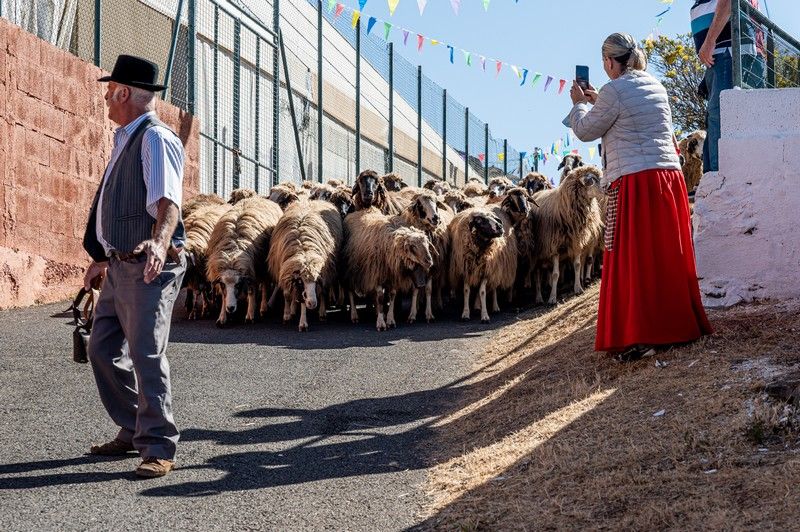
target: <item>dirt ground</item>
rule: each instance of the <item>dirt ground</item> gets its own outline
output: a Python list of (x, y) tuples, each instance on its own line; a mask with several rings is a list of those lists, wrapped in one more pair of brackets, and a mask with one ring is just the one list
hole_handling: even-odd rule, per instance
[(635, 363), (620, 364), (592, 351), (599, 289), (595, 287), (550, 311), (541, 310), (522, 316), (518, 322), (499, 331), (478, 361), (461, 409), (436, 423), (439, 446), (446, 454), (430, 472), (427, 488), (431, 503), (421, 529), (500, 530), (583, 529), (796, 529), (800, 520), (800, 417), (794, 405), (765, 393), (765, 386), (775, 381), (787, 381), (775, 388), (785, 396), (798, 395), (800, 357), (800, 303), (763, 303), (710, 312), (716, 335)]

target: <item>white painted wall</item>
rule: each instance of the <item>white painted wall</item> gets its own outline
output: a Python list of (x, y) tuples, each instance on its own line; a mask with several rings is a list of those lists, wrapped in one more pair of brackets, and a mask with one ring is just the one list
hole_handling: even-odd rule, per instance
[(712, 307), (733, 305), (758, 299), (784, 299), (800, 297), (800, 160), (800, 89), (779, 89), (775, 90), (730, 90), (722, 93), (722, 138), (720, 142), (720, 171), (704, 175), (697, 192), (694, 214), (695, 246), (700, 284), (705, 304)]

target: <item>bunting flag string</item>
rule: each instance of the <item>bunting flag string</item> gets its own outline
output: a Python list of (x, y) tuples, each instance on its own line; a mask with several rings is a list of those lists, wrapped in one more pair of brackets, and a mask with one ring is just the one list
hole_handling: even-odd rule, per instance
[(418, 8), (419, 8), (420, 16), (423, 16), (425, 8), (427, 4), (427, 0), (417, 0)]

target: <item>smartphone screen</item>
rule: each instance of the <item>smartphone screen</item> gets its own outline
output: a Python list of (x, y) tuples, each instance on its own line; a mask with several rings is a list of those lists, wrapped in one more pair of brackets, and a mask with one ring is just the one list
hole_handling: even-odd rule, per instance
[(578, 65), (576, 68), (576, 79), (581, 88), (585, 90), (588, 88), (589, 82), (589, 66)]

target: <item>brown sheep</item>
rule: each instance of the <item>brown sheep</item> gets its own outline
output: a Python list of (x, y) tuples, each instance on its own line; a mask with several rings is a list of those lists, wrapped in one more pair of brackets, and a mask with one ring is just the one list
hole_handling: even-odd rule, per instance
[(679, 142), (679, 147), (681, 155), (682, 169), (684, 176), (688, 193), (693, 193), (697, 187), (703, 174), (703, 149), (706, 136), (706, 131), (699, 130), (692, 133)]
[(432, 191), (438, 196), (442, 196), (451, 190), (452, 190), (448, 182), (443, 180), (432, 178), (427, 181), (423, 187), (424, 188)]
[(389, 173), (382, 176), (382, 178), (386, 187), (387, 191), (391, 191), (396, 192), (402, 190), (408, 186), (398, 174), (393, 173)]
[[(351, 320), (355, 323), (359, 322), (354, 296), (374, 295), (377, 314), (376, 328), (379, 332), (396, 325), (394, 314), (394, 298), (398, 292), (410, 292), (425, 286), (433, 263), (432, 251), (428, 237), (420, 230), (397, 223), (374, 207), (357, 211), (344, 219), (346, 237), (343, 255), (345, 265), (344, 278), (350, 291), (350, 302)], [(384, 301), (387, 294), (389, 306), (387, 315), (384, 319)]]
[(336, 189), (336, 188), (326, 184), (322, 183), (318, 183), (313, 185), (309, 190), (309, 200), (320, 200), (327, 201)]
[(504, 196), (507, 190), (514, 187), (513, 181), (504, 176), (500, 176), (490, 179), (488, 186), (488, 195), (491, 200)]
[(457, 213), (476, 206), (474, 202), (466, 197), (462, 190), (452, 189), (444, 194), (444, 201), (451, 209), (455, 213)]
[(488, 195), (489, 191), (483, 180), (478, 178), (473, 177), (466, 183), (462, 190), (464, 194), (467, 198), (474, 198)]
[(342, 180), (334, 178), (332, 178), (327, 181), (328, 185), (335, 188), (346, 186), (345, 184)]
[[(598, 238), (602, 235), (603, 227), (598, 198), (602, 195), (599, 185), (602, 174), (601, 170), (594, 166), (581, 166), (568, 174), (556, 189), (541, 191), (533, 197), (539, 207), (531, 210), (526, 230), (534, 232), (524, 239), (532, 245), (526, 251), (532, 268), (551, 266), (551, 289), (548, 304), (556, 304), (558, 282), (560, 275), (560, 259), (571, 260), (575, 270), (574, 291), (577, 295), (583, 292), (581, 280), (583, 271), (582, 266), (585, 258), (596, 249)], [(541, 275), (536, 272), (536, 303), (542, 303), (541, 284)]]
[(555, 188), (551, 184), (547, 177), (540, 173), (535, 172), (531, 172), (520, 181), (519, 186), (526, 188), (531, 195), (535, 194), (543, 190)]
[(210, 237), (219, 219), (232, 207), (228, 204), (209, 204), (197, 207), (184, 218), (185, 235), (185, 249), (187, 260), (187, 268), (184, 280), (187, 290), (186, 307), (189, 312), (188, 319), (196, 319), (207, 316), (212, 298), (211, 287), (206, 278), (206, 257)]
[(217, 205), (224, 204), (226, 200), (215, 194), (198, 194), (184, 202), (181, 208), (181, 213), (184, 218), (188, 217), (193, 211), (199, 207), (207, 205)]
[(266, 261), (271, 234), (283, 213), (277, 204), (259, 195), (241, 201), (221, 216), (209, 239), (206, 270), (208, 279), (221, 290), (223, 302), (217, 324), (222, 327), (228, 322), (228, 315), (236, 312), (238, 300), (246, 298), (247, 302), (246, 322), (251, 323), (255, 320), (256, 289), (260, 286), (262, 294), (261, 309), (262, 313), (266, 310), (267, 272)]
[(246, 198), (255, 196), (258, 194), (255, 190), (247, 188), (237, 188), (232, 191), (229, 198), (228, 203), (234, 205), (240, 201)]
[(300, 332), (308, 331), (307, 309), (312, 310), (319, 304), (319, 316), (321, 321), (326, 320), (326, 290), (332, 287), (337, 279), (337, 264), (343, 237), (342, 218), (334, 205), (326, 201), (313, 200), (297, 202), (289, 206), (273, 231), (267, 259), (269, 270), (283, 294), (285, 303), (283, 318), (287, 324), (294, 313), (294, 308), (298, 303), (301, 308), (299, 327)]
[(365, 170), (359, 174), (352, 189), (352, 197), (356, 210), (360, 210), (374, 206), (385, 214), (390, 215), (400, 214), (405, 207), (410, 203), (410, 197), (414, 193), (406, 189), (396, 192), (389, 193), (384, 182), (384, 178), (380, 176), (375, 172), (371, 170)]
[(286, 182), (273, 186), (270, 191), (269, 199), (280, 206), (281, 209), (285, 211), (288, 206), (300, 199), (300, 193), (294, 183)]
[(561, 180), (565, 179), (568, 174), (574, 169), (584, 166), (584, 163), (581, 156), (578, 154), (569, 154), (564, 157), (559, 165), (557, 169), (562, 171), (561, 176)]
[(500, 311), (497, 296), (497, 290), (512, 290), (516, 277), (518, 258), (518, 249), (513, 220), (509, 215), (509, 211), (516, 217), (523, 215), (514, 211), (520, 208), (526, 213), (528, 208), (527, 202), (521, 206), (515, 204), (515, 199), (509, 199), (500, 206), (480, 207), (465, 210), (455, 216), (449, 227), (451, 241), (450, 278), (451, 287), (463, 286), (464, 301), (462, 320), (470, 320), (470, 291), (472, 287), (478, 287), (482, 323), (490, 322), (489, 309), (486, 299), (487, 290), (493, 291), (492, 312)]

